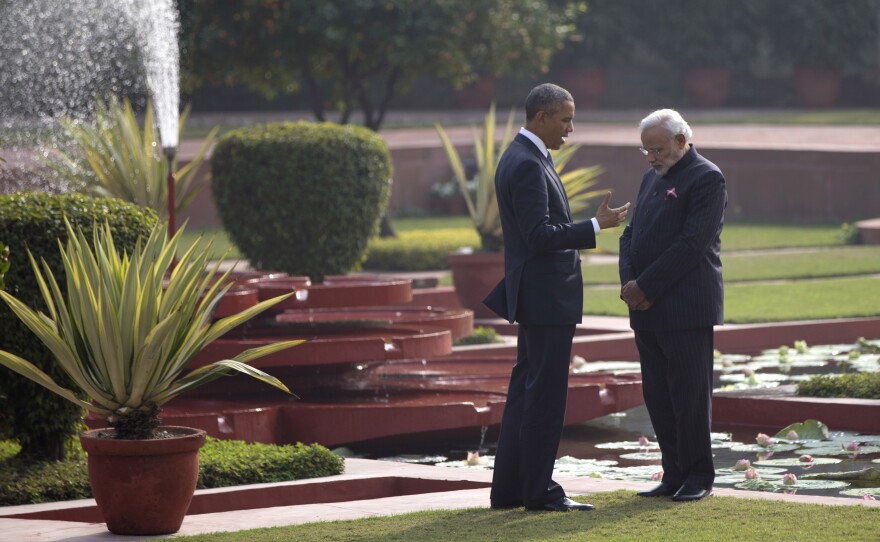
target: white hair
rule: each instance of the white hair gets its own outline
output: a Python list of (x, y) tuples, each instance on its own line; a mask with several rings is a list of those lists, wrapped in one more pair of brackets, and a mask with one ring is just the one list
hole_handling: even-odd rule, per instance
[(693, 133), (689, 125), (678, 112), (672, 109), (661, 109), (653, 112), (639, 122), (640, 133), (644, 133), (645, 131), (658, 125), (663, 127), (671, 137), (681, 134), (685, 135), (685, 140), (689, 143), (692, 137)]

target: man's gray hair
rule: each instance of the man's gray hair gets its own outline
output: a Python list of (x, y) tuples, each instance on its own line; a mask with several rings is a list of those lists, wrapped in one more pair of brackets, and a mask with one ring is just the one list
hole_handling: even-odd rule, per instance
[(639, 125), (640, 133), (644, 133), (647, 130), (656, 126), (662, 126), (668, 133), (671, 138), (679, 134), (683, 134), (688, 144), (691, 140), (693, 133), (689, 125), (678, 112), (672, 109), (661, 109), (653, 112), (643, 119)]
[(526, 118), (527, 121), (532, 120), (539, 111), (544, 111), (549, 113), (553, 113), (559, 110), (564, 102), (574, 102), (572, 95), (565, 89), (557, 85), (550, 83), (544, 83), (533, 88), (528, 95), (525, 102)]

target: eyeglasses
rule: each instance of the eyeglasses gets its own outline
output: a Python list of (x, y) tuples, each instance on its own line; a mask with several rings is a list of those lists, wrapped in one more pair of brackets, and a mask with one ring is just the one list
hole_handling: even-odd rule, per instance
[(639, 151), (644, 155), (652, 154), (658, 158), (663, 151), (662, 147), (655, 147), (649, 148), (639, 147)]

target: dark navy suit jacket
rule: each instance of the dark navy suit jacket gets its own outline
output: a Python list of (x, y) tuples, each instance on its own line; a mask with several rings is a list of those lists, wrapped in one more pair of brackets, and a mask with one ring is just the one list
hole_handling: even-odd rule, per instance
[(692, 329), (711, 326), (723, 323), (723, 289), (720, 240), (727, 197), (724, 177), (717, 166), (704, 158), (692, 147), (663, 177), (651, 169), (644, 175), (630, 223), (625, 229), (620, 239), (620, 279), (622, 285), (634, 278), (653, 306), (644, 311), (630, 311), (630, 322), (633, 329), (658, 331)]
[(484, 302), (488, 307), (511, 323), (544, 325), (575, 324), (582, 322), (583, 289), (579, 249), (595, 248), (596, 238), (592, 220), (572, 222), (567, 196), (555, 169), (533, 142), (519, 133), (503, 154), (496, 169), (495, 185), (503, 231), (505, 260), (505, 276)]

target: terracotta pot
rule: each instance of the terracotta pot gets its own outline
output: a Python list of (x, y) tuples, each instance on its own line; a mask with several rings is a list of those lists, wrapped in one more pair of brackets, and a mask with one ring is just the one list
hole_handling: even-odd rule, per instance
[(447, 257), (452, 273), (453, 282), (457, 296), (462, 307), (473, 310), (475, 318), (498, 318), (498, 316), (484, 305), (482, 301), (504, 276), (504, 256), (502, 252), (475, 252), (471, 253), (450, 253)]
[(797, 68), (794, 74), (795, 91), (801, 103), (808, 107), (831, 107), (836, 103), (841, 83), (842, 75), (839, 70), (817, 70), (805, 68)]
[(99, 433), (112, 433), (113, 429), (96, 429), (81, 433), (80, 441), (88, 456), (89, 479), (94, 497), (107, 525), (108, 530), (115, 534), (134, 535), (150, 535), (174, 533), (179, 530), (193, 495), (198, 477), (198, 451), (205, 444), (206, 432), (200, 429), (172, 426), (158, 428), (171, 434), (169, 438), (145, 440), (121, 440), (97, 437)]
[(722, 67), (712, 68), (691, 68), (686, 72), (684, 84), (686, 93), (694, 105), (701, 107), (717, 107), (725, 104), (729, 96), (731, 81), (731, 69)]
[(593, 69), (567, 70), (562, 72), (561, 81), (563, 87), (571, 93), (578, 107), (583, 107), (594, 108), (599, 106), (605, 93), (607, 78), (607, 70), (600, 68)]

